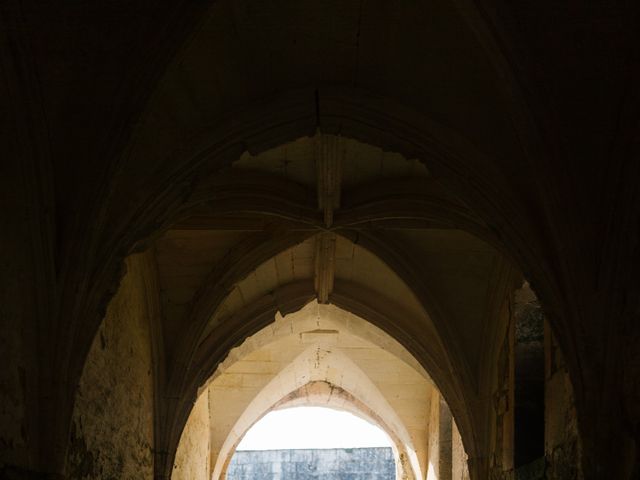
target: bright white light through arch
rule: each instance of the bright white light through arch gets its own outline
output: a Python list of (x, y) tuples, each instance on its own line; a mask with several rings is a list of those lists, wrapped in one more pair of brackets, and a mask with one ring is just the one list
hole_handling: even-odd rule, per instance
[(267, 414), (249, 429), (235, 450), (278, 450), (301, 449), (354, 448), (392, 447), (392, 442), (385, 432), (377, 426), (348, 412), (322, 407), (294, 407), (273, 411)]

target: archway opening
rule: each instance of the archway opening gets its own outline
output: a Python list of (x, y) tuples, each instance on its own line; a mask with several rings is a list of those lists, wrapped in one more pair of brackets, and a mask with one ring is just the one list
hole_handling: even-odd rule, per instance
[(302, 478), (306, 475), (331, 475), (339, 478), (362, 475), (378, 480), (396, 479), (393, 442), (380, 427), (350, 412), (318, 406), (301, 406), (270, 411), (251, 427), (238, 445), (227, 470), (226, 480), (237, 480), (271, 478), (293, 479)]
[[(270, 410), (282, 407), (281, 400), (315, 382), (344, 387), (345, 393), (381, 416), (399, 439), (413, 472), (435, 472), (428, 478), (454, 476), (453, 466), (467, 462), (453, 460), (458, 433), (463, 435), (478, 478), (484, 469), (513, 470), (513, 389), (511, 292), (521, 275), (495, 245), (485, 225), (419, 161), (346, 137), (319, 132), (266, 151), (248, 149), (217, 177), (199, 182), (187, 215), (159, 241), (157, 249), (172, 307), (176, 305), (172, 333), (180, 332), (184, 298), (193, 298), (186, 315), (194, 325), (176, 361), (175, 381), (178, 386), (183, 362), (193, 374), (182, 390), (192, 399), (207, 390), (211, 425), (208, 474), (217, 480), (223, 478), (234, 450), (247, 429)], [(199, 259), (211, 257), (205, 268), (195, 260), (178, 277), (167, 269), (194, 249)], [(171, 435), (171, 452), (175, 451), (190, 405), (179, 405)], [(405, 370), (418, 380), (419, 389), (406, 383), (389, 386)], [(419, 405), (420, 415), (405, 412), (403, 395), (411, 396), (409, 410)], [(496, 449), (498, 461), (488, 466), (482, 462)], [(334, 372), (351, 372), (348, 383)], [(374, 379), (376, 365), (387, 378)], [(186, 277), (199, 287), (184, 286)]]
[[(284, 316), (277, 314), (274, 322), (251, 336), (232, 350), (203, 387), (182, 435), (172, 479), (186, 478), (196, 463), (202, 471), (199, 475), (213, 480), (258, 478), (256, 471), (282, 472), (295, 466), (282, 464), (282, 451), (310, 447), (305, 450), (333, 448), (333, 452), (321, 454), (333, 456), (330, 468), (339, 469), (341, 463), (348, 463), (351, 469), (366, 468), (366, 473), (374, 478), (413, 479), (424, 478), (428, 463), (447, 456), (441, 452), (442, 436), (456, 432), (448, 443), (450, 451), (456, 444), (460, 453), (455, 461), (464, 469), (466, 458), (460, 436), (449, 413), (447, 429), (442, 426), (442, 396), (425, 370), (403, 346), (375, 325), (335, 305), (321, 305), (313, 301), (299, 310)], [(274, 416), (295, 407), (325, 407), (354, 419), (362, 424), (379, 428), (388, 441), (370, 444), (373, 434), (365, 433), (368, 443), (335, 443), (336, 438), (343, 439), (351, 428), (330, 427), (327, 434), (334, 442), (322, 444), (307, 444), (286, 433), (285, 427), (272, 424), (269, 432), (263, 432), (264, 447), (257, 447), (249, 432)], [(271, 454), (240, 454), (236, 452), (249, 451), (279, 451)], [(382, 447), (385, 451), (345, 451), (360, 447), (378, 449)], [(322, 459), (307, 451), (312, 466)], [(274, 432), (282, 433), (291, 443), (281, 443)], [(307, 433), (317, 434), (315, 427), (307, 425)], [(199, 449), (203, 452), (196, 458), (192, 453)], [(359, 455), (369, 458), (366, 466)], [(453, 468), (450, 462), (444, 468)]]

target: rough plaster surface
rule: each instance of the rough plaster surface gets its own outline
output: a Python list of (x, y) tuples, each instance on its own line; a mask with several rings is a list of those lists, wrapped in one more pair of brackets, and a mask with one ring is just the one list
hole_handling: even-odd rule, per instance
[(143, 270), (139, 258), (134, 256), (127, 261), (128, 272), (122, 281), (118, 292), (110, 304), (106, 316), (92, 345), (81, 379), (76, 399), (66, 471), (71, 479), (137, 479), (151, 479), (153, 475), (153, 382), (149, 322), (147, 317)]
[(209, 392), (205, 391), (199, 397), (195, 404), (183, 431), (177, 452), (171, 479), (174, 480), (205, 480), (209, 479), (210, 445), (209, 439), (210, 435), (209, 408)]

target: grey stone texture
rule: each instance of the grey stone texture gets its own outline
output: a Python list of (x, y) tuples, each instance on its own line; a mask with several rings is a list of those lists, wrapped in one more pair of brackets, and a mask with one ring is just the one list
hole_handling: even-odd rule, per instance
[(240, 451), (236, 452), (228, 468), (227, 480), (395, 480), (395, 466), (392, 448), (380, 448), (271, 450), (259, 451)]

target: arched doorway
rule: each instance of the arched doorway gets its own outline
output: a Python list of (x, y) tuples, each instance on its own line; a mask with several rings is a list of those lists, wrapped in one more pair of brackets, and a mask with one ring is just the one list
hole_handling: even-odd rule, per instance
[(392, 480), (396, 478), (396, 467), (394, 459), (393, 443), (387, 434), (375, 424), (345, 410), (323, 406), (287, 406), (267, 413), (247, 431), (237, 447), (227, 468), (227, 480), (255, 480), (259, 478), (272, 478), (280, 473), (282, 478), (294, 480), (306, 474), (310, 476), (342, 478), (352, 476), (367, 476), (373, 480)]
[[(440, 444), (439, 407), (443, 400), (429, 376), (411, 354), (395, 340), (367, 321), (333, 305), (322, 305), (312, 302), (300, 310), (284, 316), (277, 315), (275, 321), (247, 339), (231, 352), (202, 390), (198, 403), (204, 402), (205, 406), (198, 406), (207, 411), (209, 452), (207, 456), (212, 479), (223, 479), (236, 447), (246, 432), (268, 412), (282, 408), (303, 405), (323, 406), (349, 411), (381, 427), (392, 440), (397, 479), (418, 479), (426, 476), (429, 463), (434, 461), (430, 446)], [(202, 426), (196, 418), (199, 414), (192, 412), (178, 449), (174, 478), (181, 479), (193, 471), (193, 462), (203, 462), (202, 455), (190, 457), (193, 447), (189, 438)], [(463, 453), (456, 468), (463, 469), (467, 459)], [(436, 467), (436, 471), (453, 468), (450, 459), (449, 464)], [(452, 420), (449, 414), (449, 443), (451, 439)], [(458, 449), (463, 447), (458, 433)], [(430, 404), (439, 405), (434, 411)]]

